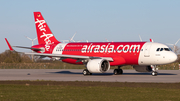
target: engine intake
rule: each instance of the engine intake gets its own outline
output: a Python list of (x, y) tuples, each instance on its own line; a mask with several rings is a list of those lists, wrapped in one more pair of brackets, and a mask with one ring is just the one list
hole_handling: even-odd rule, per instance
[(87, 70), (88, 68), (89, 72), (94, 73), (103, 73), (109, 70), (110, 69), (110, 65), (109, 61), (108, 61), (104, 59), (92, 59), (94, 60), (89, 60), (87, 64)]
[(152, 70), (151, 66), (133, 66), (134, 69), (138, 72), (151, 72)]

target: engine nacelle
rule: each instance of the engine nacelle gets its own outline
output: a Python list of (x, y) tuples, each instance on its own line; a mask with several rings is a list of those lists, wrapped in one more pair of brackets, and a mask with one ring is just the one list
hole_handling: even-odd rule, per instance
[(89, 60), (87, 64), (87, 68), (90, 73), (103, 73), (109, 70), (110, 69), (110, 65), (109, 61), (108, 61), (104, 59), (92, 59), (94, 60)]
[(134, 69), (138, 72), (151, 72), (152, 70), (151, 66), (133, 66)]

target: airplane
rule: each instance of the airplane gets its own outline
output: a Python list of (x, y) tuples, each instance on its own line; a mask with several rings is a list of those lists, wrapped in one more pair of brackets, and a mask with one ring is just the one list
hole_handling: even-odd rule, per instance
[[(41, 13), (42, 12), (34, 12), (34, 17), (37, 35), (38, 43), (38, 45), (30, 46), (32, 47), (14, 46), (15, 47), (20, 48), (24, 48), (33, 50), (35, 52), (28, 53), (24, 52), (24, 54), (31, 55), (46, 57), (49, 57), (55, 60), (60, 60), (60, 61), (72, 64), (80, 64), (85, 65), (86, 69), (84, 69), (82, 73), (84, 76), (87, 75), (92, 75), (92, 73), (103, 73), (107, 72), (110, 68), (110, 66), (118, 66), (118, 68), (114, 70), (113, 74), (118, 75), (123, 74), (123, 70), (121, 68), (122, 66), (127, 65), (132, 65), (135, 70), (139, 72), (151, 72), (152, 76), (156, 76), (158, 74), (156, 66), (159, 65), (168, 64), (176, 61), (177, 59), (177, 55), (173, 52), (170, 49), (167, 45), (161, 43), (153, 42), (78, 42), (62, 43), (55, 38), (55, 37), (48, 26)], [(5, 37), (6, 41), (10, 50), (14, 52), (14, 50)]]

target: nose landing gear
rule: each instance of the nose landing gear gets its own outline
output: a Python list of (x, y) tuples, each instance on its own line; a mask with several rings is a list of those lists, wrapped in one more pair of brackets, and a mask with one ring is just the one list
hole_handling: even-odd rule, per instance
[(157, 76), (158, 73), (153, 71), (151, 74), (153, 75), (151, 76)]
[(156, 65), (151, 65), (152, 69), (152, 74), (151, 72), (152, 76), (157, 76), (158, 72), (155, 70), (159, 70), (156, 68)]

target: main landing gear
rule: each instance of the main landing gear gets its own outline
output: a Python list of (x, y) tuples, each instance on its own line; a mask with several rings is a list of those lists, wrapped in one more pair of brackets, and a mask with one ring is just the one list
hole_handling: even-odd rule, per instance
[(123, 70), (119, 68), (122, 66), (118, 66), (118, 69), (114, 69), (114, 73), (113, 71), (114, 75), (119, 75), (123, 74)]
[(155, 71), (157, 70), (156, 65), (151, 65), (152, 69), (152, 74), (151, 72), (152, 76), (157, 76), (158, 73)]
[(83, 70), (83, 74), (84, 76), (87, 75), (92, 75), (92, 73), (91, 73), (86, 69)]

